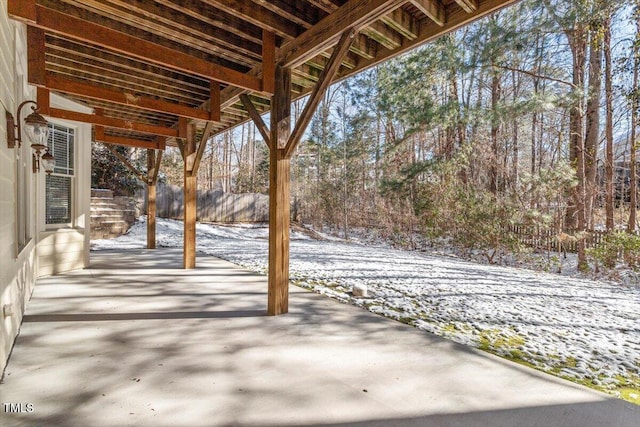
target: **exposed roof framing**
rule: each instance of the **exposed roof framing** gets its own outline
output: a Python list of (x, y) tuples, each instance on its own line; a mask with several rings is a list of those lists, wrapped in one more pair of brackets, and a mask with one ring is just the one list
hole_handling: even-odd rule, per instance
[[(207, 134), (214, 135), (269, 110), (276, 64), (291, 68), (293, 99), (310, 94), (318, 82), (327, 83), (322, 77), (324, 69), (332, 64), (334, 80), (341, 79), (395, 56), (518, 0), (130, 0), (7, 0), (10, 17), (28, 24), (29, 83), (63, 95), (94, 108), (94, 114), (79, 114), (57, 109), (47, 109), (50, 116), (88, 122), (96, 125), (96, 134), (103, 142), (159, 149), (184, 137), (177, 122), (187, 119)], [(337, 65), (330, 60), (341, 35), (347, 32), (355, 34)]]

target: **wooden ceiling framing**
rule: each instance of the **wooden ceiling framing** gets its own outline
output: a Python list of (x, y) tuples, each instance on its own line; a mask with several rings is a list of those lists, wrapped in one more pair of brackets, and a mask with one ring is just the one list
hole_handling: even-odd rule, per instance
[[(213, 136), (269, 110), (276, 64), (292, 68), (292, 98), (296, 99), (312, 92), (326, 66), (337, 67), (336, 80), (347, 77), (435, 38), (516, 1), (512, 0), (7, 0), (10, 17), (28, 24), (28, 81), (39, 88), (38, 100), (45, 115), (92, 123), (96, 141), (162, 150), (166, 145), (179, 145), (189, 121)], [(93, 108), (94, 114), (81, 114), (48, 107), (48, 92), (55, 92)], [(338, 64), (331, 64), (331, 55), (342, 34), (353, 33), (349, 49)]]

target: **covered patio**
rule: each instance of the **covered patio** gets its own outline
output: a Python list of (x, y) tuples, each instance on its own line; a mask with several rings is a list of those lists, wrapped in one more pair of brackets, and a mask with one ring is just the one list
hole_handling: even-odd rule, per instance
[[(291, 160), (317, 108), (330, 85), (424, 44), (518, 1), (514, 0), (264, 0), (129, 1), (115, 0), (7, 0), (8, 17), (25, 25), (28, 63), (27, 82), (37, 88), (37, 110), (48, 118), (92, 124), (94, 141), (113, 146), (127, 146), (146, 150), (146, 169), (139, 170), (112, 148), (113, 153), (137, 175), (147, 188), (147, 248), (156, 247), (156, 189), (163, 152), (167, 146), (179, 147), (184, 167), (184, 232), (183, 269), (196, 267), (195, 234), (198, 172), (205, 148), (212, 137), (251, 120), (269, 149), (269, 256), (267, 309), (270, 316), (288, 313)], [(54, 107), (50, 97), (57, 94), (91, 108), (91, 115)], [(293, 117), (291, 106), (293, 100), (309, 97), (299, 115)], [(268, 125), (261, 115), (269, 114)]]
[(91, 268), (39, 280), (27, 311), (0, 390), (1, 402), (21, 402), (23, 412), (2, 411), (1, 425), (113, 426), (118, 425), (280, 425), (540, 426), (636, 426), (640, 414), (637, 406), (432, 335), (403, 324), (292, 286), (290, 287), (291, 309), (288, 316), (268, 317), (264, 305), (268, 279), (213, 257), (199, 255), (196, 269), (183, 269), (180, 249), (140, 249), (92, 253)]

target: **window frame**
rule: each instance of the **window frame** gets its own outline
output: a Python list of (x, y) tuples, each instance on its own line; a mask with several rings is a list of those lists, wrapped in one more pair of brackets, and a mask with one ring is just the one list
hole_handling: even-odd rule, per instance
[[(67, 171), (71, 170), (73, 173), (67, 173), (55, 172), (58, 167), (56, 166), (50, 176), (56, 176), (70, 178), (69, 197), (70, 197), (69, 208), (69, 221), (58, 223), (47, 223), (47, 193), (48, 189), (46, 175), (43, 180), (44, 193), (44, 207), (43, 211), (44, 215), (43, 221), (45, 230), (52, 230), (66, 228), (74, 228), (76, 219), (75, 211), (76, 209), (76, 189), (77, 169), (76, 165), (77, 153), (77, 128), (68, 124), (55, 121), (50, 121), (50, 136), (47, 144), (49, 147), (57, 127), (72, 135), (73, 141), (72, 163), (71, 167), (67, 164)], [(55, 158), (55, 148), (52, 148), (52, 153)], [(69, 151), (66, 153), (69, 155)]]

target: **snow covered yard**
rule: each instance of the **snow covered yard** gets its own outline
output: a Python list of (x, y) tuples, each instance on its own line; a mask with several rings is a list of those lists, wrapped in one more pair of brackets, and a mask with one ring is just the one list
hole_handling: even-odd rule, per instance
[[(454, 258), (334, 241), (316, 240), (294, 231), (291, 236), (290, 278), (295, 284), (415, 326), (426, 331), (497, 354), (573, 381), (603, 390), (640, 404), (640, 287), (578, 279), (521, 269), (477, 264)], [(222, 258), (257, 272), (266, 272), (268, 249), (267, 241), (268, 231), (265, 225), (240, 225), (228, 226), (197, 224), (197, 250)], [(112, 240), (92, 241), (92, 250), (142, 248), (146, 246), (146, 227), (143, 217), (126, 235)], [(159, 246), (182, 247), (183, 223), (178, 221), (158, 219), (157, 242)], [(365, 299), (351, 295), (353, 285), (367, 285), (369, 295)]]

